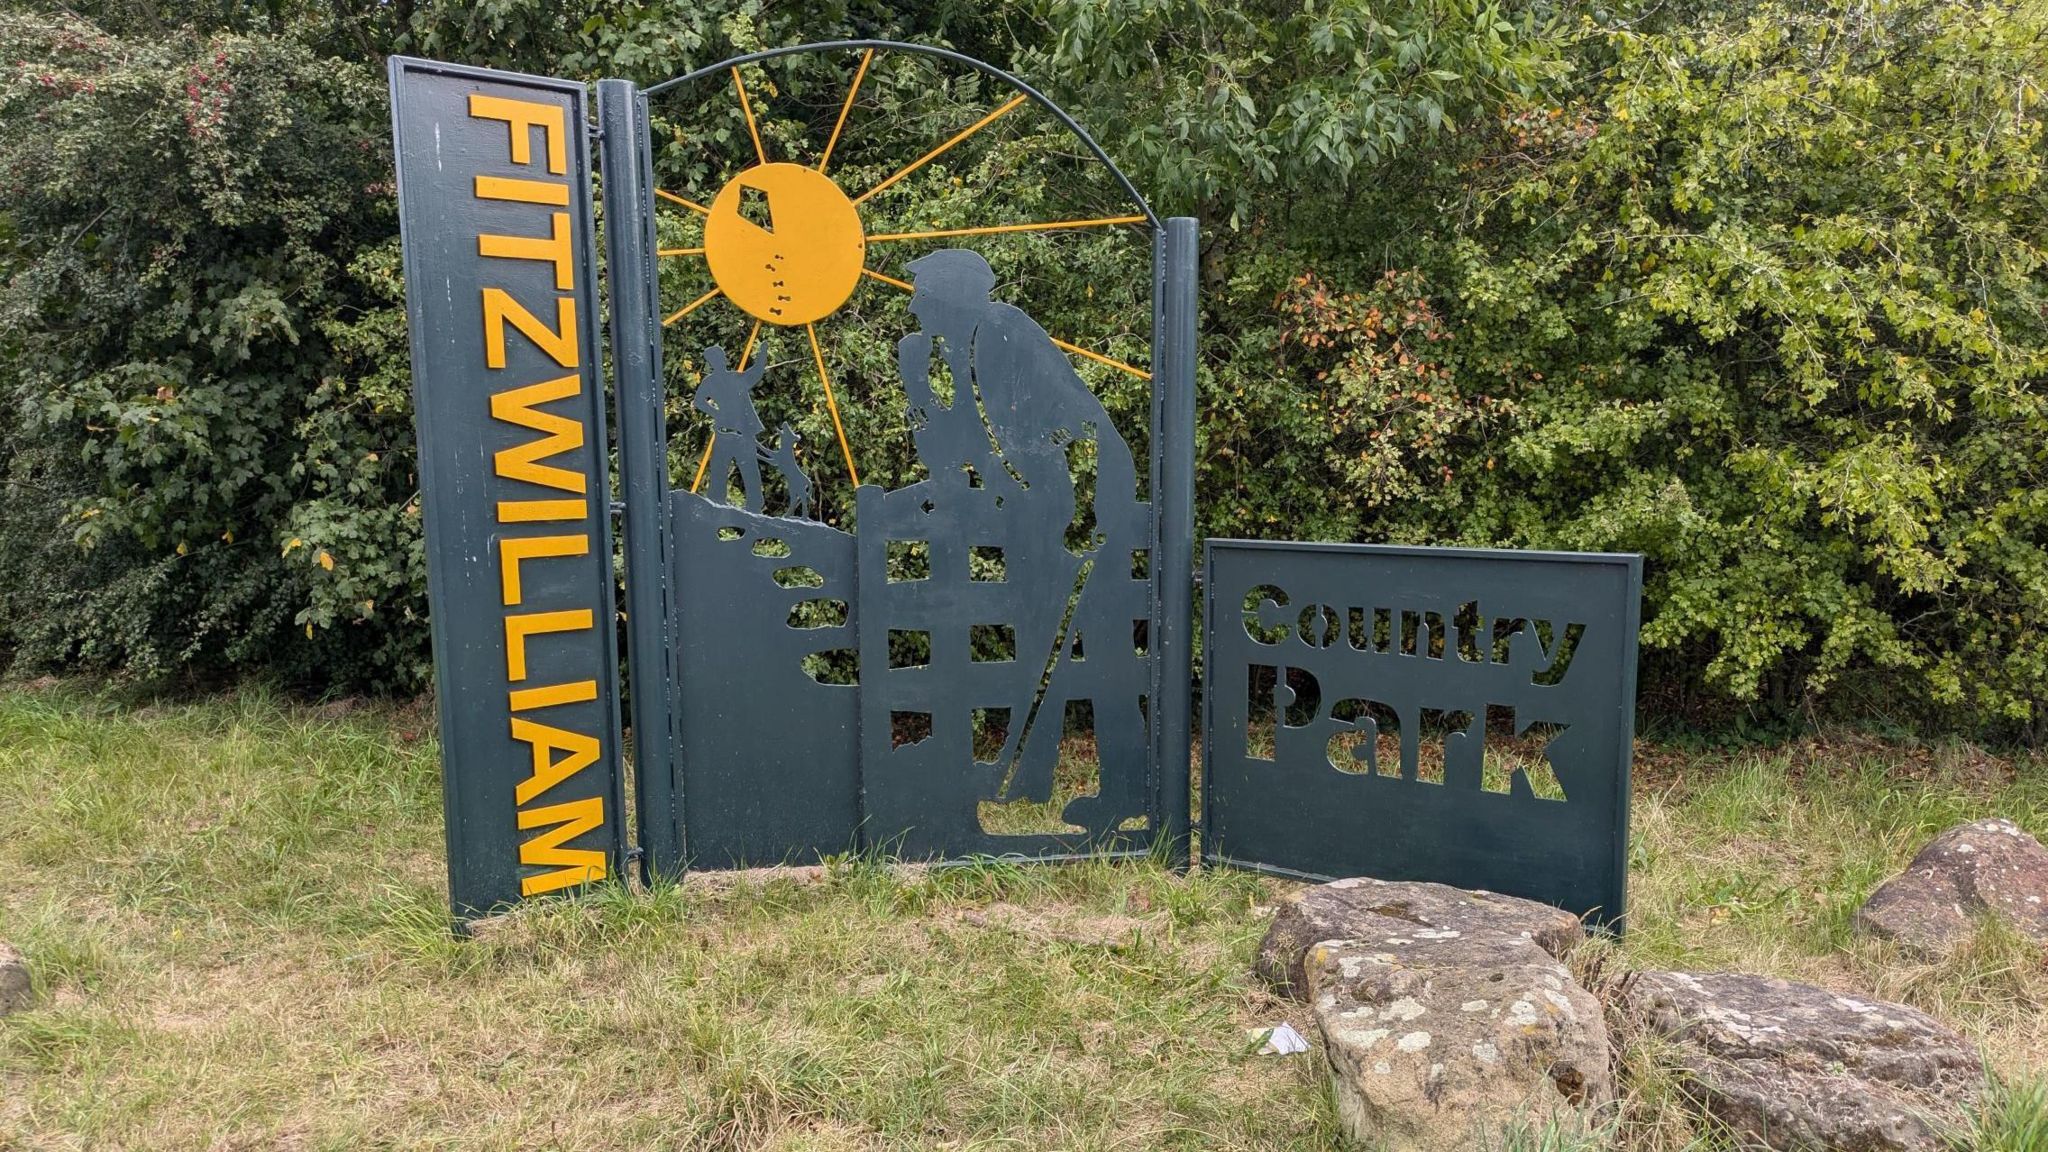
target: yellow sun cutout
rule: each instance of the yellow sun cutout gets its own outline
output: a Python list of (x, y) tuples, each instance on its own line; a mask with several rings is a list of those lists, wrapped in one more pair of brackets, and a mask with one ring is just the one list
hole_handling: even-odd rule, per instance
[(861, 278), (867, 242), (859, 212), (835, 182), (814, 168), (785, 162), (755, 166), (732, 178), (714, 200), (704, 224), (704, 253), (711, 275), (725, 297), (754, 319), (785, 327), (806, 325), (832, 314), (851, 297)]
[[(817, 333), (817, 324), (845, 307), (864, 277), (907, 293), (913, 285), (866, 266), (870, 245), (909, 240), (1098, 227), (1148, 222), (1144, 215), (877, 234), (868, 233), (859, 207), (1027, 101), (1020, 93), (860, 195), (850, 197), (826, 172), (874, 54), (869, 48), (853, 78), (832, 133), (816, 166), (768, 161), (744, 82), (736, 66), (731, 74), (758, 162), (728, 180), (708, 206), (659, 188), (656, 195), (703, 218), (702, 247), (659, 250), (658, 256), (704, 258), (715, 287), (663, 319), (669, 327), (722, 296), (755, 321), (738, 363), (740, 371), (749, 363), (763, 324), (804, 328), (850, 480), (857, 488), (859, 479)], [(1055, 338), (1064, 350), (1149, 381), (1150, 373), (1097, 352)], [(691, 491), (701, 488), (712, 452), (707, 442)]]

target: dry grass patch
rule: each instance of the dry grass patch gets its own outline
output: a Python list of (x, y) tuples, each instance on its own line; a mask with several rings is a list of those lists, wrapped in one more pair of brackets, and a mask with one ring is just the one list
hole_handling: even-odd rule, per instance
[(0, 697), (0, 923), (32, 960), (41, 1001), (0, 1028), (0, 1147), (49, 1148), (1100, 1148), (1331, 1148), (1335, 1130), (1314, 1064), (1251, 1056), (1244, 1034), (1271, 1006), (1246, 973), (1271, 885), (1241, 873), (1185, 877), (1145, 863), (1034, 869), (997, 864), (928, 873), (851, 860), (807, 878), (760, 874), (631, 894), (616, 887), (505, 917), (474, 941), (447, 934), (434, 749), (408, 713), (296, 709), (258, 695), (134, 710), (65, 689)]
[[(63, 685), (0, 694), (0, 932), (28, 954), (41, 992), (36, 1007), (0, 1023), (0, 1149), (150, 1148), (1273, 1149), (1335, 1148), (1338, 1140), (1319, 1059), (1257, 1057), (1247, 1030), (1287, 1020), (1315, 1039), (1301, 1006), (1273, 998), (1249, 978), (1249, 961), (1280, 884), (1236, 872), (1177, 873), (1150, 863), (916, 870), (851, 859), (805, 874), (749, 873), (630, 893), (618, 887), (508, 915), (471, 941), (446, 932), (436, 750), (420, 713), (372, 706), (303, 710), (257, 694), (137, 709)], [(1911, 782), (1899, 784), (1885, 747), (1808, 747), (1766, 754), (1655, 754), (1638, 794), (1634, 934), (1605, 952), (1611, 964), (1749, 968), (1911, 1000), (1963, 1026), (2016, 1075), (2044, 1067), (2040, 957), (1995, 931), (1946, 965), (1914, 968), (1846, 936), (1846, 916), (1866, 892), (1942, 826), (1996, 812), (2041, 833), (2048, 807), (2037, 771), (1899, 752)], [(1682, 1115), (1649, 1098), (1647, 1076), (1633, 1146), (1656, 1152), (1687, 1146)], [(1577, 1147), (1539, 1124), (1514, 1139), (1516, 1150)]]

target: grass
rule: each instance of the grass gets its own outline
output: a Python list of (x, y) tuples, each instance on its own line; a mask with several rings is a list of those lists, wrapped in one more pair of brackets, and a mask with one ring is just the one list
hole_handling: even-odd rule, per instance
[(2037, 1152), (2048, 1147), (2048, 1081), (2024, 1081), (1995, 1076), (1985, 1099), (1975, 1111), (1975, 1131), (1972, 1152)]
[(1638, 779), (1631, 866), (1631, 930), (1621, 954), (1629, 966), (1757, 971), (1914, 1004), (1974, 1036), (1997, 1067), (2048, 1073), (2048, 973), (2039, 950), (1990, 924), (1948, 961), (1936, 964), (1910, 962), (1891, 947), (1854, 937), (1850, 921), (1865, 897), (1938, 832), (1959, 822), (1995, 815), (2011, 818), (2039, 837), (2048, 833), (2048, 772), (2038, 763), (2015, 766), (1961, 745), (1931, 749), (1848, 739), (1837, 742), (1809, 742), (1768, 755), (1687, 756), (1667, 750), (1648, 751)]
[[(1287, 1020), (1314, 1039), (1306, 1014), (1253, 985), (1246, 970), (1279, 882), (1227, 871), (1177, 875), (1147, 862), (1031, 868), (997, 863), (919, 874), (853, 859), (818, 877), (698, 881), (637, 894), (613, 887), (509, 917), (467, 942), (446, 933), (436, 752), (428, 716), (406, 708), (306, 709), (260, 694), (137, 706), (70, 686), (0, 688), (0, 933), (29, 956), (40, 994), (35, 1007), (0, 1022), (0, 1149), (146, 1148), (1319, 1149), (1339, 1144), (1318, 1061), (1256, 1055), (1249, 1031)], [(1589, 956), (1593, 964), (1747, 968), (1903, 999), (1933, 1010), (1978, 1040), (2007, 1081), (1984, 1105), (1980, 1152), (2040, 1149), (2048, 1118), (2048, 977), (2038, 951), (1993, 930), (1945, 965), (1913, 965), (1847, 935), (1848, 917), (1864, 894), (1942, 826), (1994, 812), (2048, 833), (2048, 778), (1961, 748), (1810, 742), (1765, 752), (1644, 748), (1638, 784), (1632, 935)], [(1711, 1145), (1652, 1068), (1614, 1130), (1630, 1148), (1653, 1152)], [(1585, 1136), (1535, 1122), (1504, 1137), (1503, 1152), (1575, 1152)]]

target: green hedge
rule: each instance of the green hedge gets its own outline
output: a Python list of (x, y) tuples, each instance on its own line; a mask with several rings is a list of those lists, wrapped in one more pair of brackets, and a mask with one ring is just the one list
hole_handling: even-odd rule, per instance
[[(405, 51), (563, 75), (657, 79), (750, 47), (856, 34), (944, 42), (1022, 70), (1087, 122), (1163, 212), (1197, 215), (1205, 231), (1200, 505), (1205, 533), (1630, 550), (1647, 554), (1645, 702), (1672, 715), (1837, 712), (2036, 739), (2048, 733), (2048, 498), (2038, 476), (2048, 444), (2042, 109), (2048, 22), (2039, 6), (1900, 0), (1875, 5), (1493, 6), (1468, 0), (1317, 4), (1115, 0), (932, 4), (556, 4), (527, 0), (383, 5), (361, 18), (321, 5), (223, 3), (214, 11), (130, 2), (96, 15), (0, 15), (0, 256), (6, 272), (0, 345), (0, 645), (18, 664), (225, 676), (261, 670), (313, 688), (417, 690), (427, 673), (407, 369), (379, 52)], [(996, 252), (1008, 280), (1033, 285), (1046, 325), (1140, 355), (1146, 323), (1127, 245), (1102, 237), (1007, 240)], [(1105, 195), (1085, 171), (1027, 161), (1052, 139), (1023, 124), (930, 171), (888, 210), (912, 224), (963, 220), (996, 195), (1022, 218)], [(855, 171), (957, 119), (991, 90), (904, 63), (872, 80), (871, 133), (844, 160)], [(829, 129), (843, 75), (823, 61), (764, 74), (764, 134), (791, 149)], [(660, 122), (662, 179), (691, 188), (720, 178), (740, 123), (708, 103), (697, 119)], [(860, 316), (837, 351), (869, 377), (887, 372), (890, 324)], [(1143, 395), (1106, 374), (1112, 409), (1135, 411)], [(892, 406), (876, 405), (859, 432), (886, 441)], [(671, 353), (675, 387), (688, 388), (692, 358)]]

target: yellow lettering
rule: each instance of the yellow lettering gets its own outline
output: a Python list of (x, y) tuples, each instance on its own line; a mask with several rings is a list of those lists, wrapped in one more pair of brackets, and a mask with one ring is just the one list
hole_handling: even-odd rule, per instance
[(516, 606), (522, 603), (522, 591), (519, 564), (528, 559), (580, 556), (588, 554), (588, 536), (547, 536), (543, 537), (512, 537), (500, 539), (503, 605)]
[(528, 166), (532, 163), (530, 130), (535, 127), (542, 128), (545, 136), (549, 171), (557, 175), (566, 174), (566, 120), (563, 106), (473, 93), (469, 96), (469, 114), (474, 118), (496, 119), (507, 123), (510, 133), (510, 155), (514, 163)]
[[(554, 786), (596, 761), (600, 750), (598, 739), (593, 737), (514, 717), (510, 722), (513, 739), (531, 744), (532, 775), (515, 788), (515, 803), (522, 807)], [(568, 753), (557, 760), (553, 754), (558, 751)]]
[(579, 367), (580, 359), (574, 297), (561, 297), (556, 300), (558, 316), (556, 330), (551, 330), (502, 288), (485, 288), (482, 293), (487, 359), (489, 368), (506, 367), (506, 326), (508, 322), (565, 369)]
[(580, 421), (536, 410), (535, 405), (581, 395), (581, 375), (575, 374), (496, 394), (491, 397), (492, 417), (543, 433), (542, 438), (501, 450), (495, 454), (495, 471), (498, 476), (577, 493), (586, 492), (587, 478), (583, 473), (537, 462), (541, 459), (577, 449), (584, 445), (584, 430)]
[(497, 507), (497, 518), (502, 523), (520, 523), (587, 520), (589, 503), (584, 500), (559, 500), (533, 500), (499, 501)]
[(584, 681), (513, 690), (509, 694), (509, 710), (516, 712), (525, 711), (562, 704), (592, 701), (597, 700), (598, 686), (595, 680)]
[(574, 287), (573, 255), (568, 213), (552, 213), (552, 233), (550, 237), (541, 238), (481, 233), (478, 238), (479, 254), (484, 257), (552, 262), (555, 272), (555, 286), (561, 290), (568, 290)]
[(478, 175), (475, 179), (475, 198), (567, 207), (570, 202), (570, 188), (566, 183)]
[(506, 637), (508, 678), (513, 682), (524, 681), (527, 672), (526, 643), (530, 636), (552, 633), (585, 630), (593, 628), (593, 611), (588, 609), (506, 615), (504, 620)]
[(522, 878), (521, 891), (523, 896), (531, 896), (567, 887), (602, 880), (606, 874), (606, 861), (602, 851), (561, 847), (565, 842), (601, 827), (604, 819), (602, 798), (592, 798), (518, 812), (517, 825), (520, 830), (554, 826), (520, 844), (519, 856), (521, 865), (553, 868), (557, 870), (540, 875)]

